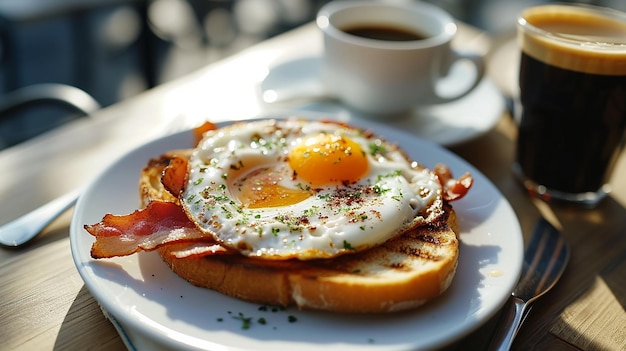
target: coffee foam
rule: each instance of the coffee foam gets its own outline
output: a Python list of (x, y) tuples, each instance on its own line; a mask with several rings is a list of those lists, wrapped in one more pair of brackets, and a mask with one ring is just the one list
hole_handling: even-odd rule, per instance
[[(555, 5), (546, 5), (532, 8), (525, 11), (522, 16), (527, 22), (519, 32), (518, 38), (522, 50), (528, 55), (548, 64), (562, 68), (585, 73), (608, 75), (626, 75), (626, 15), (620, 18), (615, 18), (607, 15), (590, 12), (584, 8), (577, 8)], [(542, 31), (553, 34), (544, 35)]]

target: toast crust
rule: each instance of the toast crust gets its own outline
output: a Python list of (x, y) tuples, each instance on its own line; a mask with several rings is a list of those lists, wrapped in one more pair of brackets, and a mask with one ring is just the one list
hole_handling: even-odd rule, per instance
[[(179, 276), (196, 286), (211, 289), (236, 298), (252, 302), (271, 305), (296, 306), (301, 309), (313, 309), (357, 313), (373, 313), (397, 311), (415, 308), (444, 293), (452, 282), (458, 264), (458, 224), (454, 209), (446, 203), (445, 214), (438, 222), (417, 228), (392, 239), (381, 245), (362, 252), (340, 256), (335, 258), (304, 261), (296, 260), (267, 260), (232, 254), (178, 259), (172, 253), (185, 244), (169, 244), (156, 249), (164, 262)], [(177, 150), (150, 161), (142, 171), (139, 183), (140, 195), (143, 207), (153, 200), (177, 202), (178, 200), (163, 188), (160, 179), (163, 170), (174, 155), (187, 156), (190, 150)]]

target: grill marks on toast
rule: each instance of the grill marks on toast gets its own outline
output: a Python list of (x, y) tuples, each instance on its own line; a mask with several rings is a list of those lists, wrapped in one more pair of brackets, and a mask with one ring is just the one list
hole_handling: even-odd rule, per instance
[(405, 233), (387, 242), (383, 245), (361, 252), (349, 255), (341, 256), (331, 260), (315, 260), (311, 263), (324, 267), (332, 267), (333, 270), (351, 274), (364, 275), (373, 275), (379, 270), (371, 268), (375, 265), (388, 270), (400, 270), (413, 269), (412, 264), (417, 260), (422, 260), (430, 262), (437, 262), (446, 259), (449, 254), (448, 247), (458, 247), (458, 241), (456, 236), (451, 236), (447, 223), (450, 211), (447, 211), (445, 216), (440, 218), (439, 223), (421, 227), (416, 230)]

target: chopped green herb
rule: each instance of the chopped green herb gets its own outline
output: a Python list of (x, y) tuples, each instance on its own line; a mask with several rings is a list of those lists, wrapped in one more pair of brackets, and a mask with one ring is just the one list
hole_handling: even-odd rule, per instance
[(248, 317), (245, 317), (241, 311), (238, 315), (233, 317), (233, 318), (242, 322), (242, 324), (241, 328), (244, 329), (249, 329), (251, 324), (252, 318)]
[(355, 250), (355, 248), (351, 246), (351, 244), (345, 240), (343, 242), (343, 248), (347, 250)]
[(387, 178), (397, 177), (402, 175), (402, 171), (401, 170), (397, 170), (390, 173), (382, 175), (379, 175), (377, 178), (377, 183), (381, 181), (382, 179)]
[(319, 207), (317, 206), (312, 206), (311, 208), (307, 209), (304, 210), (303, 213), (304, 216), (309, 217), (316, 215), (319, 211)]
[(329, 193), (325, 193), (327, 194), (322, 194), (318, 195), (318, 198), (322, 200), (326, 200), (324, 201), (329, 202), (332, 200), (332, 195)]
[(399, 189), (399, 194), (394, 196), (392, 196), (392, 200), (393, 199), (397, 201), (401, 201), (403, 197), (402, 191), (400, 190)]
[(384, 188), (377, 184), (372, 187), (373, 191), (377, 194), (383, 194), (391, 190), (388, 188)]
[(387, 150), (386, 149), (383, 145), (381, 140), (377, 140), (374, 142), (369, 144), (369, 151), (371, 156), (381, 155), (385, 154)]
[(289, 323), (295, 323), (297, 321), (297, 317), (293, 316), (294, 315), (289, 315), (288, 318)]
[(296, 186), (298, 189), (306, 191), (310, 191), (311, 189), (310, 185), (304, 185), (301, 183), (297, 183)]
[(222, 206), (221, 208), (225, 215), (226, 220), (227, 219), (231, 219), (233, 218), (233, 214), (232, 213), (226, 206)]

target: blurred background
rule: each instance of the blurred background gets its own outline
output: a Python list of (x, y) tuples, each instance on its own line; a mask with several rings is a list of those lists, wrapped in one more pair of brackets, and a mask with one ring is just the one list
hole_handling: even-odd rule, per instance
[[(189, 73), (215, 61), (231, 55), (256, 43), (313, 20), (318, 9), (329, 0), (0, 0), (0, 150), (18, 144), (24, 140), (68, 121), (88, 114), (93, 110), (121, 101), (153, 87)], [(497, 36), (513, 31), (516, 16), (521, 9), (534, 4), (551, 2), (546, 0), (425, 0), (445, 9), (458, 19)], [(626, 11), (626, 0), (595, 0), (582, 2), (610, 7)]]

